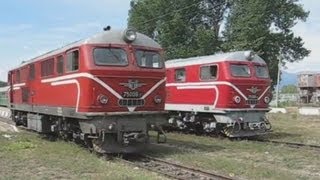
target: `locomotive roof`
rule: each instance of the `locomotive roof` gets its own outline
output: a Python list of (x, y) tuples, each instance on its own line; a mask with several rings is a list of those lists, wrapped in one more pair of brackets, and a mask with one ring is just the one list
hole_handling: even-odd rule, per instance
[[(18, 68), (36, 61), (51, 57), (52, 56), (66, 51), (73, 48), (86, 44), (126, 44), (128, 43), (124, 41), (123, 36), (123, 30), (111, 30), (107, 31), (102, 32), (85, 39), (77, 41), (74, 42), (57, 49), (53, 50), (34, 58), (22, 63), (22, 64), (17, 67)], [(143, 34), (137, 32), (137, 39), (130, 44), (140, 46), (145, 46), (155, 48), (162, 48), (159, 44), (149, 37)]]
[[(192, 65), (205, 64), (217, 62), (232, 61), (248, 61), (244, 53), (249, 51), (235, 51), (237, 52), (220, 53), (212, 55), (206, 56), (190, 57), (192, 58), (178, 59), (170, 60), (166, 61), (166, 67), (170, 68), (171, 67), (180, 67)], [(254, 58), (250, 61), (253, 62), (254, 62), (262, 64), (266, 64), (264, 60), (260, 57), (258, 55), (254, 55)]]

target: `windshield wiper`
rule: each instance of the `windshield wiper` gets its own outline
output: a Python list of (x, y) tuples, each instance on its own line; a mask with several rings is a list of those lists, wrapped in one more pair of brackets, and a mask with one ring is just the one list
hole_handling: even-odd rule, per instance
[(114, 58), (120, 63), (118, 64), (122, 64), (121, 60), (119, 58), (112, 50), (113, 49), (108, 49), (111, 53)]

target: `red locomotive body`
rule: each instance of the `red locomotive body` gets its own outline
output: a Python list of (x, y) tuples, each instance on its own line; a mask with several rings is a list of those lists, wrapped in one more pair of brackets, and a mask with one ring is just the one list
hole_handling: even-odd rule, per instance
[(167, 85), (166, 83), (167, 95), (165, 109), (170, 112), (169, 124), (182, 129), (200, 131), (211, 133), (212, 132), (221, 132), (230, 137), (254, 136), (255, 135), (266, 133), (271, 127), (264, 114), (269, 111), (268, 105), (271, 99), (271, 81), (269, 77), (267, 66), (263, 59), (249, 51), (236, 52), (207, 56), (173, 60), (166, 62), (167, 74)]
[(44, 133), (51, 133), (56, 132), (66, 137), (71, 137), (81, 140), (99, 152), (117, 153), (122, 152), (133, 152), (144, 146), (148, 141), (147, 126), (151, 124), (160, 125), (165, 118), (164, 106), (165, 94), (165, 71), (162, 56), (163, 51), (159, 45), (149, 37), (131, 30), (121, 31), (109, 30), (86, 39), (73, 43), (26, 62), (9, 72), (10, 98), (10, 103), (13, 114), (13, 119), (19, 124), (24, 124), (29, 128)]

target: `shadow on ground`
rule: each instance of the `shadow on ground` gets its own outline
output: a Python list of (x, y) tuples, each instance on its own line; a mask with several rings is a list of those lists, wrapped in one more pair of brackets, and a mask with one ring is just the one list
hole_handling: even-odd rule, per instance
[(177, 140), (169, 139), (167, 143), (163, 143), (159, 144), (155, 143), (155, 141), (151, 141), (151, 143), (146, 150), (145, 153), (156, 157), (161, 158), (165, 157), (169, 155), (180, 155), (194, 153), (205, 153), (212, 152), (221, 151), (225, 149), (225, 147), (217, 145), (212, 145), (199, 143), (180, 140)]
[(283, 132), (273, 132), (269, 134), (261, 137), (256, 138), (259, 139), (267, 139), (265, 140), (272, 139), (280, 139), (289, 138), (287, 137), (291, 138), (295, 138), (303, 136), (300, 134), (291, 133)]

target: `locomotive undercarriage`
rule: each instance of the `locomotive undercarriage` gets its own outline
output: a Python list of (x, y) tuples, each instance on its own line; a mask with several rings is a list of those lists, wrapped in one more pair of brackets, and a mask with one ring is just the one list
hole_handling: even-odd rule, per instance
[[(56, 116), (31, 113), (20, 111), (13, 111), (12, 114), (13, 121), (18, 125), (24, 126), (31, 130), (35, 131), (42, 134), (53, 135), (66, 140), (72, 140), (83, 145), (96, 152), (101, 153), (136, 153), (144, 150), (149, 141), (149, 137), (148, 132), (149, 128), (153, 127), (155, 128), (160, 126), (156, 122), (160, 122), (164, 119), (163, 115), (138, 115), (123, 116), (119, 115), (115, 116), (103, 116), (89, 117), (89, 119), (80, 119), (68, 118)], [(149, 120), (152, 119), (152, 122)]]
[(231, 138), (236, 137), (246, 137), (262, 135), (268, 133), (271, 129), (271, 125), (265, 115), (266, 112), (259, 112), (255, 111), (251, 112), (233, 111), (235, 112), (217, 113), (210, 113), (180, 112), (172, 113), (168, 121), (168, 124), (165, 129), (168, 130), (180, 130), (186, 132), (190, 132), (198, 134), (223, 134), (223, 135)]

